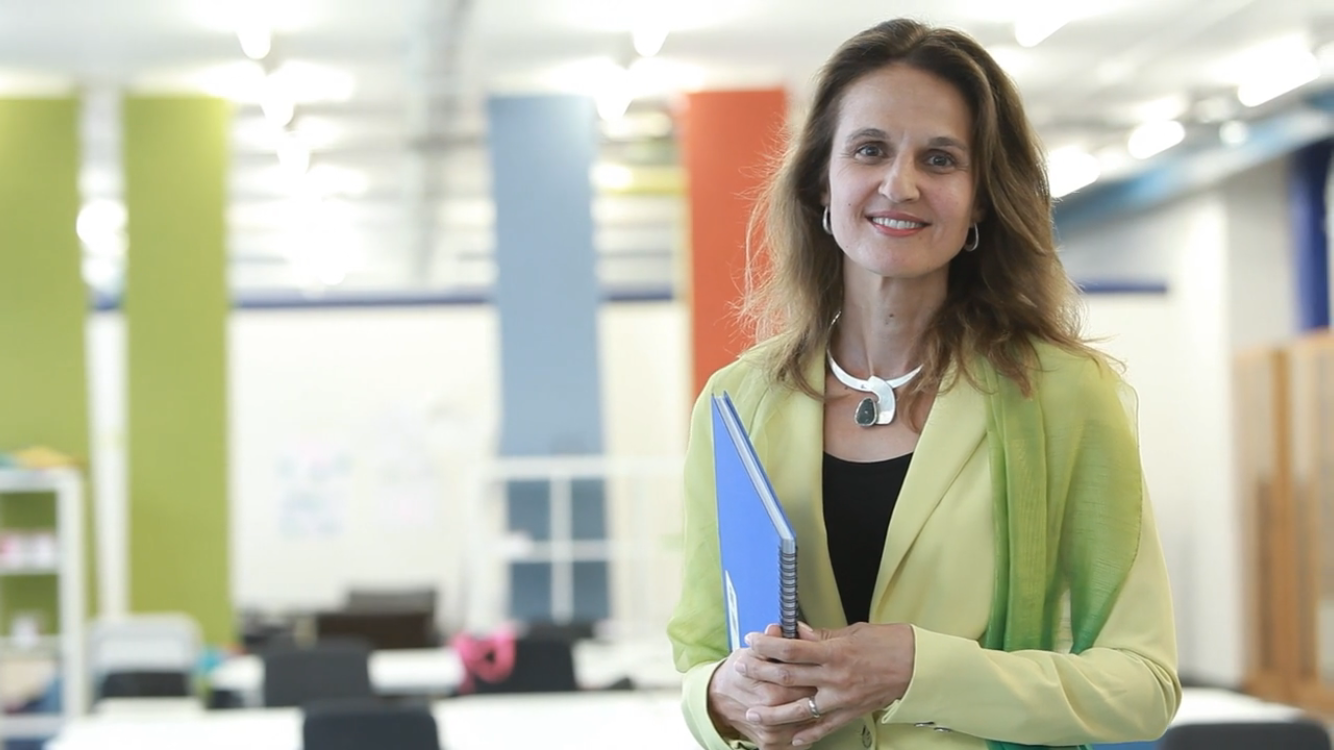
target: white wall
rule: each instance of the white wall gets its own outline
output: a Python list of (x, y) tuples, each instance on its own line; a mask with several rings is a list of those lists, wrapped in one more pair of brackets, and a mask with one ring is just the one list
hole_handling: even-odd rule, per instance
[[(435, 584), (445, 593), (446, 621), (457, 624), (477, 620), (462, 612), (464, 591), (478, 572), (464, 564), (479, 533), (471, 504), (496, 501), (494, 493), (484, 493), (484, 474), (495, 451), (502, 395), (498, 392), (497, 319), (492, 307), (464, 307), (238, 312), (230, 323), (233, 587), (239, 607), (327, 607), (340, 601), (347, 586)], [(677, 457), (683, 453), (689, 412), (684, 313), (676, 303), (605, 306), (600, 320), (606, 451), (611, 456)], [(651, 500), (654, 523), (677, 516), (676, 493), (625, 496), (622, 504)], [(610, 524), (639, 524), (639, 508), (612, 507)], [(638, 583), (631, 575), (618, 580), (615, 594), (624, 600)], [(541, 372), (535, 372), (532, 387), (542, 389)]]

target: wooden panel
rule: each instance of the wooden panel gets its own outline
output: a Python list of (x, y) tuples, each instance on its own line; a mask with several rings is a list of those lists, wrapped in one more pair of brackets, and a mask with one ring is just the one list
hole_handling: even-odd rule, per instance
[(1297, 342), (1291, 349), (1292, 421), (1293, 451), (1294, 547), (1298, 562), (1296, 576), (1298, 613), (1296, 682), (1299, 701), (1316, 711), (1334, 711), (1334, 549), (1329, 542), (1334, 541), (1334, 338), (1322, 335)]
[(1275, 701), (1293, 700), (1297, 665), (1297, 615), (1296, 558), (1293, 547), (1294, 522), (1292, 503), (1288, 379), (1288, 364), (1285, 352), (1269, 349), (1241, 354), (1236, 361), (1235, 406), (1238, 484), (1241, 497), (1248, 652), (1246, 686), (1251, 693)]

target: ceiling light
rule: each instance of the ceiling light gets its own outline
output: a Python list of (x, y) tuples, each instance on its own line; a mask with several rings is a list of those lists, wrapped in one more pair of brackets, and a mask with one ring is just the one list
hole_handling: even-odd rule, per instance
[(1039, 44), (1066, 24), (1068, 20), (1050, 7), (1042, 11), (1036, 12), (1015, 22), (1014, 27), (1015, 40), (1023, 47), (1030, 48)]
[(270, 77), (266, 82), (260, 101), (260, 105), (265, 117), (274, 128), (283, 128), (292, 121), (295, 113), (295, 104), (292, 98), (284, 88)]
[(632, 35), (634, 50), (643, 57), (652, 57), (660, 52), (665, 42), (668, 32), (667, 27), (660, 25), (644, 25), (635, 29)]
[(1052, 198), (1057, 198), (1067, 195), (1095, 182), (1100, 176), (1101, 171), (1098, 159), (1082, 149), (1070, 147), (1054, 150), (1048, 155), (1047, 162), (1048, 176)]
[(1176, 119), (1183, 115), (1189, 107), (1189, 100), (1183, 95), (1175, 94), (1144, 102), (1132, 108), (1131, 113), (1133, 119), (1142, 122), (1156, 122)]
[(124, 255), (127, 218), (125, 206), (119, 201), (107, 199), (91, 200), (81, 208), (76, 219), (76, 233), (91, 254), (114, 256)]
[(1231, 146), (1237, 146), (1242, 144), (1249, 138), (1249, 128), (1244, 122), (1234, 120), (1223, 123), (1219, 128), (1219, 138), (1225, 144)]
[(1320, 75), (1320, 64), (1314, 54), (1305, 49), (1289, 49), (1285, 54), (1273, 56), (1247, 74), (1238, 87), (1237, 98), (1244, 106), (1255, 107), (1315, 80)]
[(270, 53), (272, 44), (271, 31), (266, 24), (256, 22), (247, 24), (238, 29), (238, 37), (243, 53), (252, 60), (262, 60)]
[(1133, 130), (1129, 137), (1127, 148), (1130, 154), (1137, 159), (1146, 159), (1164, 151), (1182, 142), (1185, 136), (1185, 128), (1180, 122), (1173, 120), (1144, 123)]

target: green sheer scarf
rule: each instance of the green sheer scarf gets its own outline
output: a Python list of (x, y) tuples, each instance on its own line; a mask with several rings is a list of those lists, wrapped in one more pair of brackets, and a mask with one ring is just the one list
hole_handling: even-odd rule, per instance
[[(1034, 396), (1024, 397), (1016, 384), (982, 361), (975, 371), (989, 396), (988, 432), (997, 540), (995, 593), (983, 647), (1001, 650), (1060, 650), (1065, 647), (1064, 618), (1068, 601), (1070, 651), (1077, 654), (1091, 647), (1104, 626), (1138, 552), (1143, 496), (1142, 472), (1135, 429), (1133, 392), (1106, 363), (1040, 346), (1044, 371), (1034, 374)], [(1011, 750), (1024, 746), (988, 740), (989, 750)]]

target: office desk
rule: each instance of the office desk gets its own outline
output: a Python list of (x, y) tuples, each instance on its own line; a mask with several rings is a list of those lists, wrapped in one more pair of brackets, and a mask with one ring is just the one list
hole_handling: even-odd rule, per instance
[[(647, 689), (679, 689), (681, 678), (672, 664), (670, 643), (664, 638), (659, 640), (614, 642), (580, 641), (573, 647), (577, 679), (582, 687), (593, 689), (606, 687), (623, 678), (630, 678), (637, 687)], [(457, 654), (449, 647), (435, 649), (374, 651), (371, 655), (369, 665), (372, 686), (378, 694), (439, 696), (449, 694), (463, 681), (464, 671)], [(258, 707), (262, 704), (263, 662), (258, 656), (245, 655), (229, 658), (210, 673), (209, 680), (214, 689), (232, 692), (240, 696), (245, 706)]]
[[(693, 750), (696, 746), (682, 719), (677, 691), (638, 691), (515, 695), (468, 696), (437, 702), (431, 707), (439, 727), (442, 748), (450, 750), (534, 750), (622, 750), (630, 744), (638, 750)], [(51, 750), (301, 750), (302, 717), (299, 709), (244, 709), (194, 713), (141, 715), (117, 712), (82, 717), (71, 722), (45, 748)]]

